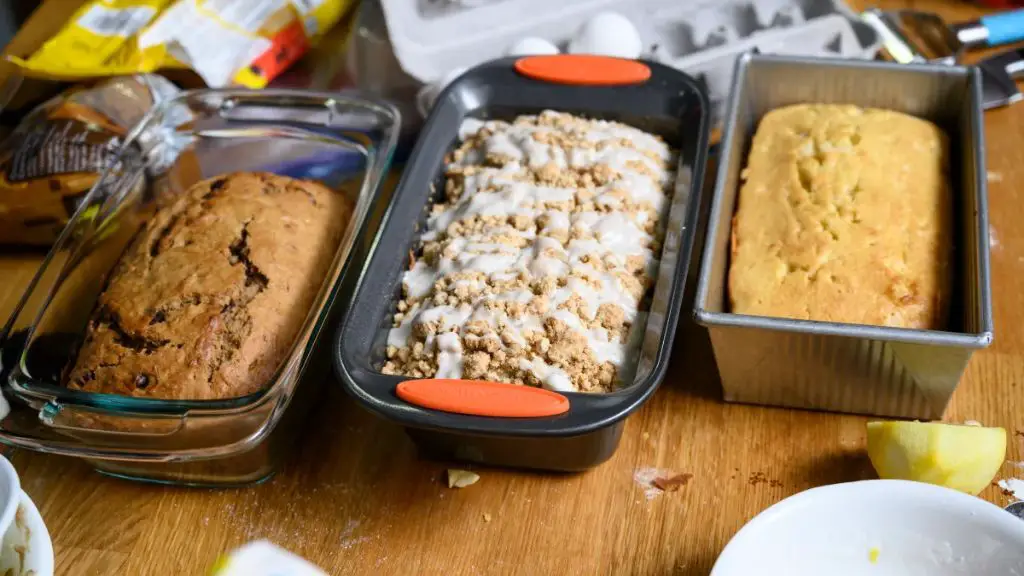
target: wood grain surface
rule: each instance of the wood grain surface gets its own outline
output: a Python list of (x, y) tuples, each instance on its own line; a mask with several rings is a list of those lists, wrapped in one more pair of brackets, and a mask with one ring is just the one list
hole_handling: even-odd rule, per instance
[[(634, 574), (638, 575), (707, 574), (716, 556), (736, 530), (764, 508), (798, 491), (825, 484), (874, 477), (864, 451), (864, 417), (724, 404), (706, 335), (688, 323), (680, 329), (668, 377), (654, 398), (628, 420), (620, 448), (610, 461), (585, 474), (557, 475), (477, 468), (479, 483), (456, 491), (442, 482), (446, 464), (420, 459), (402, 430), (361, 410), (332, 382), (282, 471), (260, 487), (230, 490), (202, 490), (152, 486), (102, 477), (81, 461), (18, 451), (12, 458), (26, 490), (39, 505), (54, 541), (59, 575), (202, 575), (220, 554), (256, 538), (267, 538), (313, 561), (332, 574)], [(1017, 279), (1024, 275), (1024, 105), (986, 113), (994, 303), (997, 335), (991, 348), (975, 355), (945, 417), (951, 421), (974, 420), (1007, 428), (1012, 437), (1001, 478), (1024, 475), (1011, 461), (1024, 460), (1024, 319), (1024, 294)], [(0, 318), (5, 318), (37, 265), (38, 255), (0, 255)], [(635, 477), (653, 469), (693, 474), (685, 487), (648, 498)], [(879, 5), (935, 10), (954, 20), (971, 18), (979, 13), (964, 2), (875, 2)], [(1009, 500), (994, 486), (982, 495), (1003, 506)]]

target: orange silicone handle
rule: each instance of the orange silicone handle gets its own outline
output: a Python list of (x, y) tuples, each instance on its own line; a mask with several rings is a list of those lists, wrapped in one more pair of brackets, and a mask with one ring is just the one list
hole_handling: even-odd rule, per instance
[(399, 398), (411, 404), (435, 410), (471, 415), (495, 417), (521, 418), (555, 416), (567, 412), (569, 408), (569, 399), (555, 392), (533, 387), (482, 381), (450, 379), (421, 379), (403, 381), (397, 387), (396, 392)]
[(626, 85), (643, 83), (651, 77), (651, 71), (649, 67), (638, 61), (605, 56), (574, 54), (532, 56), (521, 58), (515, 62), (514, 67), (520, 74), (538, 80), (560, 84), (603, 86)]

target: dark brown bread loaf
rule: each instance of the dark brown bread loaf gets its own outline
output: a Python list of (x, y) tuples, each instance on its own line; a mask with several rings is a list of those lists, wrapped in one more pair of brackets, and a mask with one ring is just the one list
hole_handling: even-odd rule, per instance
[(167, 399), (221, 399), (247, 395), (267, 386), (297, 334), (324, 279), (351, 214), (351, 204), (343, 195), (316, 183), (263, 173), (236, 173), (199, 182), (172, 204), (158, 211), (122, 256), (99, 299), (74, 367), (68, 373), (67, 386), (78, 390)]

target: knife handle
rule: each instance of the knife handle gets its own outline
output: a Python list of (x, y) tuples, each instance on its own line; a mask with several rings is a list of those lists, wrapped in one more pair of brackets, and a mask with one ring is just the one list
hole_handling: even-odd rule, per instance
[(995, 46), (1024, 40), (1024, 8), (985, 16), (980, 19), (981, 24), (988, 30), (987, 45)]

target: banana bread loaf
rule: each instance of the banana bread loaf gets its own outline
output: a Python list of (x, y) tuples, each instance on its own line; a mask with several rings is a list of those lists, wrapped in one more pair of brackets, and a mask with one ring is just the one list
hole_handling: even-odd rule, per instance
[(951, 290), (952, 202), (948, 173), (948, 140), (942, 131), (930, 122), (897, 112), (837, 105), (797, 105), (774, 110), (765, 115), (755, 133), (733, 223), (729, 294), (733, 313), (922, 329), (945, 329)]
[(68, 387), (86, 391), (180, 400), (222, 399), (247, 395), (265, 387), (287, 353), (322, 284), (351, 213), (351, 204), (343, 195), (316, 183), (264, 173), (235, 173), (198, 182), (173, 203), (158, 210), (125, 251), (99, 297), (76, 361), (66, 377)]

